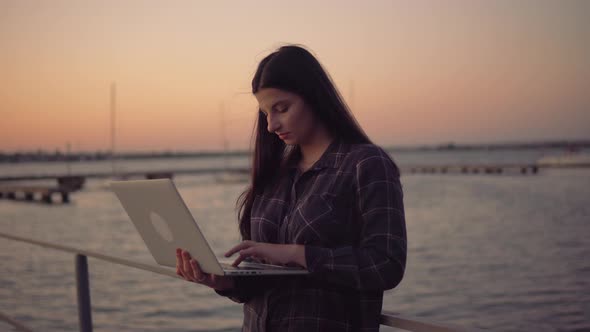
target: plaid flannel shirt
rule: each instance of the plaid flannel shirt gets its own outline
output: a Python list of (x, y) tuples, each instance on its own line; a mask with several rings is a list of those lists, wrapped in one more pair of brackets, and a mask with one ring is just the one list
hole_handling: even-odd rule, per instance
[(305, 244), (305, 257), (310, 274), (306, 276), (280, 276), (236, 277), (235, 289), (217, 292), (239, 303), (244, 303), (244, 331), (378, 331), (384, 291), (396, 287), (402, 280), (406, 264), (407, 241), (402, 189), (398, 167), (384, 150), (372, 144), (344, 144), (335, 139), (310, 170), (300, 174), (296, 167), (292, 167), (290, 175), (283, 178), (278, 191), (273, 193), (265, 192), (255, 197), (251, 213), (251, 237), (254, 241), (285, 244)]

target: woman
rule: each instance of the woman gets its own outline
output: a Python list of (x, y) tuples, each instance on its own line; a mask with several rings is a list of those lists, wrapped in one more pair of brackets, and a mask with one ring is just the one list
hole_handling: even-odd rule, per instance
[(261, 61), (252, 81), (252, 91), (259, 105), (251, 184), (238, 200), (240, 232), (244, 241), (227, 252), (226, 257), (239, 253), (234, 265), (247, 258), (277, 264), (302, 266), (311, 273), (305, 276), (220, 277), (201, 272), (197, 262), (181, 249), (177, 249), (177, 273), (187, 280), (207, 285), (218, 293), (244, 305), (244, 331), (378, 331), (384, 290), (395, 288), (402, 280), (406, 263), (406, 232), (402, 190), (397, 166), (383, 149), (373, 144), (356, 122), (320, 63), (302, 47), (291, 45), (282, 47)]

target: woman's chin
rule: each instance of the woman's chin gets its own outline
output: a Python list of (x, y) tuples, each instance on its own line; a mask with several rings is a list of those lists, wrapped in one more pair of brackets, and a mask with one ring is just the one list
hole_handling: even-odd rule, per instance
[(287, 139), (283, 139), (283, 142), (288, 145), (296, 145), (297, 143), (297, 141), (291, 138), (285, 138)]

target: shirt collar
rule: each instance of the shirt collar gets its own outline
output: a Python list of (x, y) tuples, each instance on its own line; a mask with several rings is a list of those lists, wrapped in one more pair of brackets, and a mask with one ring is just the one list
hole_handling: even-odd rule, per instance
[[(325, 168), (338, 168), (342, 162), (343, 152), (343, 143), (338, 139), (334, 139), (323, 153), (320, 158), (313, 166), (313, 170), (317, 170)], [(297, 168), (297, 163), (295, 162), (290, 165), (290, 168)]]

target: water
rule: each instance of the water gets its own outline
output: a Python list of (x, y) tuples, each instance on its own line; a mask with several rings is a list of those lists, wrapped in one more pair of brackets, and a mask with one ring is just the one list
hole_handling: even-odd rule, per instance
[[(386, 292), (383, 309), (406, 315), (444, 323), (502, 331), (590, 331), (590, 205), (590, 170), (584, 169), (543, 170), (537, 175), (403, 175), (409, 246), (408, 263), (404, 280), (396, 289)], [(91, 295), (95, 331), (239, 331), (242, 317), (241, 306), (217, 295), (206, 287), (89, 258)], [(152, 264), (153, 259), (114, 195), (106, 189), (107, 180), (89, 180), (84, 190), (73, 194), (69, 205), (14, 202), (0, 199), (0, 231), (100, 252)], [(0, 311), (39, 331), (78, 331), (73, 255), (0, 238)], [(233, 204), (245, 184), (217, 184), (210, 175), (175, 177), (179, 190), (215, 251), (220, 252), (230, 247), (239, 240)], [(532, 162), (546, 152), (519, 151), (423, 152), (398, 152), (393, 156), (399, 164), (457, 162)], [(120, 162), (120, 168), (150, 170), (168, 168), (209, 167), (223, 163), (223, 158)], [(65, 168), (64, 163), (0, 165), (1, 174), (50, 173)], [(109, 162), (71, 165), (74, 172), (110, 169)], [(235, 166), (247, 165), (247, 158), (235, 158), (229, 162)]]

